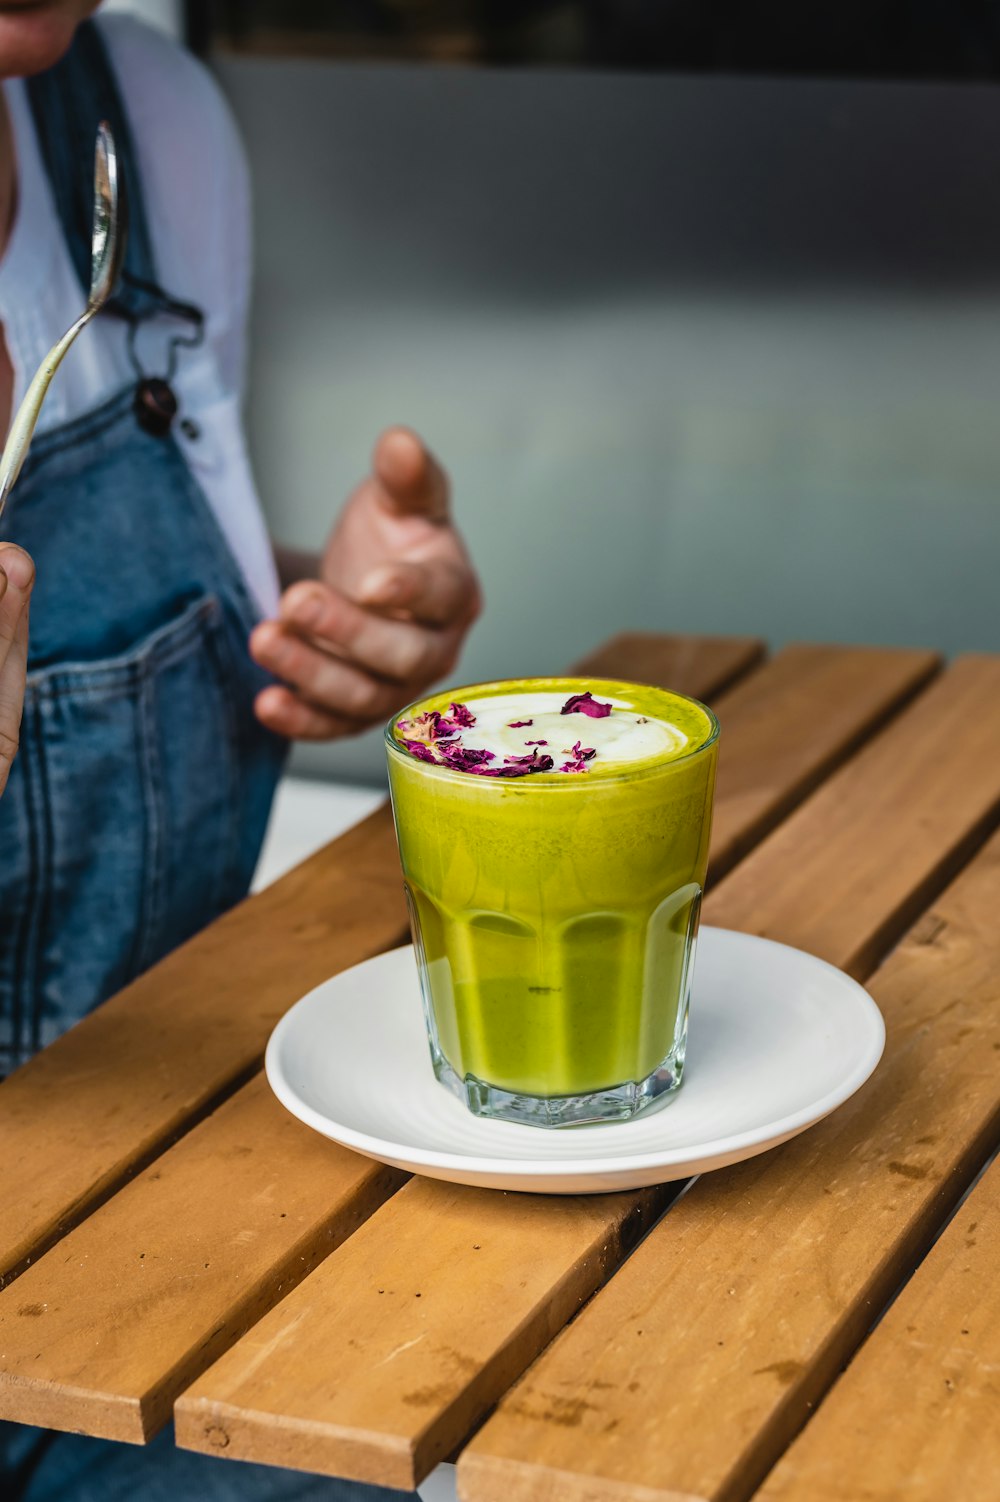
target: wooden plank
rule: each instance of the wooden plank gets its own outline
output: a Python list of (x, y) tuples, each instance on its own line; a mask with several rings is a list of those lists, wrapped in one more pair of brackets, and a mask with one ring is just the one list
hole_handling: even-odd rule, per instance
[[(243, 903), (171, 955), (0, 1085), (0, 1206), (0, 1288), (258, 1068), (271, 1028), (292, 1002), (328, 976), (403, 941), (408, 931), (390, 812), (387, 805), (272, 886)], [(759, 642), (662, 638), (659, 653), (651, 637), (645, 649), (643, 668), (691, 694), (704, 694), (759, 656)]]
[[(173, 1396), (366, 1218), (406, 1177), (339, 1147), (299, 1124), (276, 1101), (260, 1074), (68, 1236), (0, 1295), (0, 1417), (141, 1443), (167, 1421)], [(280, 1172), (283, 1162), (295, 1163), (296, 1173), (287, 1177)]]
[[(562, 1200), (534, 1201), (529, 1234), (521, 1201), (509, 1200), (505, 1217), (493, 1229), (493, 1275), (483, 1278), (479, 1256), (480, 1201), (475, 1194), (426, 1182), (417, 1201), (396, 1198), (366, 1230), (366, 1246), (373, 1271), (390, 1265), (405, 1220), (422, 1212), (408, 1238), (436, 1249), (440, 1215), (462, 1225), (449, 1254), (422, 1273), (424, 1297), (435, 1314), (424, 1340), (399, 1350), (394, 1326), (377, 1330), (374, 1314), (360, 1295), (346, 1308), (328, 1296), (329, 1317), (321, 1318), (322, 1290), (348, 1286), (343, 1248), (268, 1317), (250, 1341), (235, 1347), (178, 1402), (175, 1412), (180, 1443), (210, 1449), (209, 1433), (226, 1439), (226, 1454), (286, 1462), (295, 1435), (308, 1445), (314, 1466), (394, 1486), (419, 1482), (430, 1459), (448, 1453), (501, 1395), (532, 1351), (524, 1331), (536, 1330), (538, 1274), (557, 1282), (564, 1264), (550, 1255), (543, 1217), (574, 1215)], [(771, 926), (793, 943), (801, 926), (823, 941), (812, 920), (813, 902), (833, 883), (848, 885), (858, 809), (867, 811), (866, 837), (885, 858), (870, 864), (866, 889), (855, 894), (853, 926), (844, 926), (835, 908), (825, 949), (835, 959), (870, 952), (873, 935), (889, 933), (888, 915), (901, 912), (899, 854), (891, 830), (900, 813), (891, 795), (895, 762), (905, 755), (912, 765), (903, 785), (914, 799), (909, 813), (927, 827), (902, 881), (926, 893), (936, 873), (1000, 807), (1000, 662), (964, 666), (934, 686), (835, 778), (840, 790), (831, 805), (824, 789), (795, 815), (801, 839), (786, 852), (798, 875), (794, 901), (776, 884)], [(940, 725), (966, 706), (969, 695), (992, 693), (993, 756), (967, 766), (953, 743), (950, 773), (961, 763), (964, 776), (950, 797), (942, 794)], [(318, 1416), (310, 1352), (321, 1347), (352, 1397), (332, 1400), (325, 1418)], [(578, 1369), (563, 1375), (567, 1402), (548, 1409), (559, 1431), (575, 1429)], [(771, 864), (768, 841), (715, 892), (713, 918), (725, 916), (725, 895), (732, 881)], [(447, 1367), (442, 1351), (469, 1353), (468, 1332), (475, 1325), (476, 1368)], [(580, 1257), (585, 1257), (593, 1230), (585, 1200), (574, 1202), (581, 1219)], [(363, 1372), (377, 1362), (384, 1377), (380, 1389), (367, 1389)], [(640, 1251), (611, 1284), (611, 1292), (627, 1277)], [(607, 1271), (606, 1265), (593, 1271), (594, 1289)], [(297, 1382), (294, 1357), (305, 1349)], [(824, 838), (817, 838), (816, 817), (823, 820)], [(822, 799), (819, 816), (809, 812)]]
[(692, 636), (667, 636), (651, 633), (620, 633), (581, 660), (572, 671), (581, 675), (627, 678), (631, 681), (652, 684), (703, 699), (714, 699), (764, 660), (765, 646), (760, 639)]
[(576, 671), (614, 677), (627, 670), (631, 678), (688, 693), (699, 672), (715, 685), (700, 692), (712, 701), (721, 723), (720, 765), (712, 831), (711, 876), (717, 882), (859, 745), (916, 694), (940, 670), (940, 656), (929, 651), (793, 644), (732, 687), (734, 671), (744, 672), (760, 655), (759, 642), (708, 638), (675, 638), (671, 661), (656, 652), (657, 637), (630, 633), (617, 637), (579, 664)]
[[(969, 656), (959, 660), (909, 708), (768, 838), (758, 852), (709, 895), (704, 906), (704, 921), (791, 942), (840, 966), (857, 977), (871, 972), (880, 957), (985, 838), (1000, 815), (1000, 658)], [(802, 884), (803, 865), (813, 863), (826, 874), (814, 887)]]
[(327, 976), (403, 941), (408, 931), (391, 818), (386, 806), (273, 885), (244, 902), (171, 955), (0, 1084), (0, 1205), (0, 1286), (235, 1087), (259, 1066), (270, 1030), (289, 1005)]
[(719, 776), (712, 835), (711, 876), (717, 882), (857, 747), (931, 679), (941, 663), (929, 652), (800, 644), (786, 647), (762, 669), (730, 690), (716, 707), (721, 726)]
[[(1000, 1080), (989, 1062), (1000, 1049), (1000, 928), (1000, 838), (994, 837), (883, 967), (872, 986), (889, 1028), (886, 1058), (864, 1090), (829, 1120), (760, 1159), (702, 1177), (658, 1225), (618, 1275), (507, 1397), (459, 1461), (460, 1493), (471, 1502), (609, 1496), (734, 1502), (750, 1495), (924, 1249), (999, 1137)], [(939, 864), (926, 844), (927, 826), (961, 801), (966, 828), (979, 821), (974, 804), (965, 802), (969, 779), (979, 780), (983, 808), (1000, 776), (1000, 665), (964, 664), (954, 679), (964, 694), (978, 680), (980, 721), (945, 754), (939, 730), (963, 721), (927, 719), (922, 738), (915, 729), (930, 700), (945, 709), (948, 679), (887, 731), (905, 753), (896, 784), (888, 761), (880, 777), (884, 803), (854, 797), (851, 778), (838, 776), (840, 798), (830, 804), (831, 783), (795, 817), (804, 835), (796, 850), (783, 829), (751, 859), (770, 879), (775, 872), (771, 846), (781, 843), (785, 860), (801, 855), (796, 893), (779, 879), (768, 887), (787, 916), (827, 956), (860, 968), (871, 948), (857, 921), (864, 914), (869, 932), (885, 931), (878, 914), (908, 908), (897, 875), (898, 862), (919, 851), (922, 863), (906, 866), (911, 889), (926, 889), (923, 872)], [(834, 861), (831, 886), (855, 916), (847, 927), (824, 885), (804, 879), (820, 845), (812, 807), (822, 808)], [(865, 833), (884, 852), (880, 899), (868, 853), (844, 868), (843, 836), (859, 833), (858, 812), (867, 804), (871, 820)], [(913, 746), (918, 738), (950, 764), (952, 787), (929, 766), (920, 797), (913, 774)], [(912, 842), (904, 854), (895, 838), (899, 792), (907, 796)], [(744, 866), (716, 893), (716, 914), (725, 913), (729, 887), (744, 901)], [(787, 938), (796, 932), (776, 923), (758, 898), (762, 926)], [(850, 769), (856, 773), (879, 765), (875, 746)], [(828, 918), (825, 932), (813, 914), (812, 903)], [(982, 720), (992, 722), (992, 740), (984, 741)], [(559, 1425), (564, 1411), (574, 1414), (572, 1427)]]
[[(620, 1260), (675, 1191), (670, 1185), (632, 1195), (552, 1199), (504, 1194), (413, 1179), (395, 1198), (391, 1220), (380, 1211), (299, 1288), (295, 1305), (257, 1327), (178, 1402), (174, 1416), (179, 1445), (309, 1471), (366, 1479), (376, 1474), (383, 1485), (409, 1490), (445, 1456), (497, 1390), (503, 1390), (540, 1344), (546, 1344)], [(510, 1293), (511, 1229), (515, 1221), (522, 1244), (537, 1247), (540, 1255), (519, 1258), (516, 1303), (508, 1319), (498, 1319), (495, 1301), (504, 1302)], [(444, 1427), (437, 1418), (444, 1396), (451, 1405), (451, 1422)]]
[(939, 1241), (800, 1436), (785, 1453), (756, 1496), (760, 1502), (839, 1502), (848, 1497), (861, 1502), (936, 1502), (950, 1497), (969, 1502), (996, 1502), (1000, 1470), (1000, 1278), (996, 1252), (1000, 1239), (1000, 1160), (988, 1170)]

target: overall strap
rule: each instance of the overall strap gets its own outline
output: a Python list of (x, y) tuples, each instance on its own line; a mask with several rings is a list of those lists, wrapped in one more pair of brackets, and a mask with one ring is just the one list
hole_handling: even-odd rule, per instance
[(163, 311), (164, 296), (156, 286), (156, 269), (132, 134), (108, 54), (97, 26), (89, 20), (79, 26), (69, 52), (50, 69), (27, 80), (27, 91), (40, 147), (73, 265), (86, 295), (90, 284), (95, 140), (98, 123), (105, 119), (111, 127), (118, 154), (120, 203), (126, 208), (127, 236), (122, 280), (107, 309), (134, 323)]

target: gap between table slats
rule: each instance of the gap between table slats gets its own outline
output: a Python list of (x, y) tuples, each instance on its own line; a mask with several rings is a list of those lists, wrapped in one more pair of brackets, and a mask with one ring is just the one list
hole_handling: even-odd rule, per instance
[[(181, 1398), (174, 1409), (179, 1443), (205, 1450), (224, 1440), (226, 1455), (268, 1461), (402, 1487), (414, 1484), (455, 1447), (550, 1338), (553, 1323), (551, 1290), (564, 1288), (566, 1242), (550, 1253), (544, 1216), (563, 1227), (566, 1215), (580, 1215), (579, 1257), (591, 1256), (594, 1228), (586, 1201), (535, 1200), (529, 1214), (510, 1196), (504, 1216), (489, 1221), (489, 1261), (482, 1227), (490, 1195), (418, 1179), (403, 1190)], [(829, 959), (860, 968), (879, 935), (887, 943), (917, 900), (926, 901), (1000, 814), (1000, 660), (963, 663), (919, 698), (717, 888), (706, 905), (711, 921), (727, 923), (731, 907), (743, 916), (747, 890), (759, 891), (753, 921), (788, 943), (807, 941)], [(551, 1430), (574, 1456), (603, 1431), (604, 1388), (590, 1384), (586, 1365), (570, 1362), (547, 1392), (536, 1425), (503, 1452), (519, 1458), (496, 1475), (492, 1496), (520, 1479), (529, 1457)], [(691, 1280), (683, 1298), (664, 1312), (656, 1343), (667, 1364), (676, 1333), (698, 1308), (698, 1246), (689, 1245), (682, 1260)], [(710, 1175), (670, 1212), (570, 1331), (584, 1329), (594, 1310), (622, 1284), (631, 1287), (633, 1268), (715, 1175)], [(942, 755), (940, 726), (964, 723), (973, 704), (984, 719), (969, 744)], [(666, 1400), (660, 1392), (645, 1395), (636, 1413), (640, 1431), (657, 1430)], [(795, 870), (794, 889), (775, 879), (774, 845), (781, 841), (781, 862)], [(385, 1287), (403, 1285), (390, 1322), (379, 1316)], [(904, 798), (914, 827), (902, 838), (895, 832)], [(873, 853), (860, 866), (854, 855), (861, 834)], [(592, 1263), (595, 1288), (608, 1268)], [(553, 1479), (539, 1469), (539, 1496)], [(653, 1444), (654, 1467), (663, 1464), (662, 1447)], [(632, 1433), (629, 1448), (642, 1452), (641, 1436)], [(567, 1304), (556, 1299), (558, 1319), (566, 1318)], [(472, 1472), (478, 1486), (486, 1470)]]
[[(391, 819), (387, 805), (263, 892), (253, 896), (177, 950), (0, 1085), (0, 1288), (259, 1069), (268, 1034), (287, 1007), (320, 981), (406, 939), (408, 928)], [(579, 670), (625, 672), (630, 651), (637, 650), (645, 673), (695, 696), (710, 696), (761, 660), (763, 644), (744, 638), (623, 637), (584, 660)], [(929, 654), (910, 654), (910, 672), (928, 671)]]
[[(8, 1318), (3, 1349), (6, 1376), (0, 1383), (0, 1412), (9, 1417), (24, 1417), (29, 1381), (33, 1419), (52, 1424), (141, 1439), (156, 1426), (171, 1396), (198, 1373), (247, 1319), (243, 1289), (228, 1262), (205, 1269), (192, 1257), (184, 1217), (199, 1206), (199, 1233), (208, 1247), (240, 1239), (252, 1261), (257, 1234), (263, 1234), (275, 1262), (288, 1256), (268, 1203), (234, 1201), (227, 1191), (228, 1158), (220, 1149), (217, 1184), (212, 1179), (210, 1146), (218, 1126), (238, 1118), (245, 1143), (257, 1144), (256, 1172), (308, 1195), (309, 1162), (301, 1160), (296, 1132), (312, 1137), (296, 1123), (272, 1143), (276, 1103), (251, 1086), (93, 1215), (0, 1296), (0, 1317), (26, 1303), (48, 1305), (44, 1321), (26, 1326)], [(780, 765), (788, 776), (811, 777), (816, 763), (830, 759), (832, 744), (854, 741), (858, 723), (870, 722), (912, 690), (935, 666), (926, 653), (862, 653), (869, 666), (853, 720), (833, 694), (830, 713), (784, 723), (795, 702), (794, 677), (784, 665), (758, 674), (760, 696), (771, 692), (781, 743)], [(753, 799), (746, 796), (755, 781), (742, 763), (739, 709), (723, 709), (731, 736), (719, 784), (724, 805), (726, 778), (733, 778), (745, 816), (759, 820), (761, 807), (786, 796), (769, 765), (760, 765)], [(153, 1247), (168, 1279), (184, 1276), (192, 1283), (184, 1317), (164, 1328), (160, 1310), (171, 1305), (171, 1284), (138, 1286), (131, 1279), (131, 1240), (120, 1233), (140, 1216), (148, 1248)], [(831, 688), (856, 655), (853, 649), (800, 649), (794, 655), (802, 678), (824, 677)], [(128, 1332), (119, 1343), (96, 1354), (89, 1388), (77, 1306), (86, 1306), (95, 1350), (109, 1324)], [(598, 1257), (590, 1242), (576, 1250), (587, 1292), (621, 1254), (616, 1242)], [(314, 1185), (309, 1236), (327, 1237), (327, 1193), (322, 1183)], [(580, 1270), (574, 1265), (567, 1270), (569, 1296), (579, 1302)], [(745, 754), (768, 761), (755, 728)], [(173, 1182), (151, 1191), (148, 1185), (169, 1165)], [(614, 1241), (617, 1207), (605, 1222), (604, 1239)], [(538, 1323), (534, 1322), (524, 1358), (537, 1348)], [(647, 1195), (651, 1207), (662, 1205), (672, 1190)], [(282, 1284), (274, 1298), (287, 1291), (291, 1274), (283, 1262)], [(107, 1275), (97, 1282), (90, 1269), (102, 1262)], [(729, 824), (739, 835), (739, 812), (732, 813)], [(794, 743), (800, 748), (797, 760), (787, 752)]]
[[(825, 1123), (760, 1159), (702, 1177), (657, 1226), (622, 1270), (507, 1396), (459, 1460), (459, 1494), (469, 1502), (530, 1502), (543, 1498), (571, 1502), (603, 1496), (736, 1502), (751, 1495), (863, 1337), (872, 1320), (925, 1251), (1000, 1136), (1000, 1082), (995, 1063), (1000, 1045), (1000, 838), (994, 837), (927, 913), (871, 983), (889, 1028), (885, 1059), (863, 1091)], [(718, 891), (712, 916), (785, 938), (789, 916), (805, 944), (860, 973), (871, 959), (871, 942), (852, 929), (883, 864), (893, 872), (888, 909), (909, 913), (908, 889), (928, 893), (920, 869), (944, 872), (952, 862), (933, 861), (930, 825), (963, 801), (969, 826), (982, 825), (966, 797), (977, 780), (983, 811), (1000, 794), (1000, 659), (959, 663), (949, 680), (962, 691), (948, 703), (948, 678), (871, 748), (885, 800), (852, 800), (848, 784), (867, 756), (832, 781)], [(859, 843), (849, 875), (828, 889), (783, 878), (788, 866), (838, 826)], [(868, 1472), (859, 1461), (853, 1488), (840, 1469), (832, 1496), (878, 1496), (859, 1485)], [(897, 1448), (896, 1492), (909, 1486), (905, 1447)], [(916, 777), (919, 740), (940, 764)], [(939, 757), (941, 724), (957, 737), (949, 754)], [(898, 1388), (883, 1399), (905, 1413), (909, 1401)], [(915, 728), (936, 701), (945, 717)], [(806, 1485), (789, 1495), (821, 1498)], [(787, 917), (779, 922), (768, 909), (773, 901)], [(899, 761), (885, 756), (894, 738)]]

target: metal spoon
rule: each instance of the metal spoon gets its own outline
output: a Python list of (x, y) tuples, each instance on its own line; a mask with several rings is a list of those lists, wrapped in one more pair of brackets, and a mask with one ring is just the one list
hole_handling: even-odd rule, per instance
[(120, 272), (125, 236), (119, 217), (119, 195), (117, 157), (112, 132), (105, 121), (98, 126), (95, 154), (94, 204), (91, 251), (91, 279), (86, 309), (46, 356), (26, 392), (11, 426), (0, 462), (0, 517), (26, 457), (44, 399), (55, 371), (80, 332), (107, 301), (114, 289)]

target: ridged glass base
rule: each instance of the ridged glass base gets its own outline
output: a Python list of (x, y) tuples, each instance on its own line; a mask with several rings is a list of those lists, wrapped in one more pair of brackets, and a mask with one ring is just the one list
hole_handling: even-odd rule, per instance
[(642, 1081), (627, 1081), (618, 1085), (579, 1095), (535, 1096), (509, 1092), (470, 1075), (462, 1080), (437, 1049), (432, 1049), (434, 1072), (440, 1083), (465, 1104), (474, 1115), (485, 1118), (509, 1121), (542, 1128), (554, 1128), (629, 1120), (654, 1102), (675, 1093), (683, 1080), (683, 1044)]

